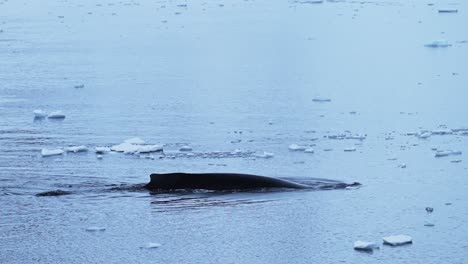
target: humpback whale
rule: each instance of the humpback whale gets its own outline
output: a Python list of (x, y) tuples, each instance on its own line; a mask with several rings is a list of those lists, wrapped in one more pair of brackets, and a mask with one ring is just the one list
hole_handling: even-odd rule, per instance
[[(298, 183), (283, 179), (269, 177), (249, 174), (231, 173), (160, 173), (162, 174), (155, 173), (150, 175), (151, 181), (144, 187), (150, 190), (166, 190), (189, 189), (197, 189), (214, 190), (218, 191), (223, 190), (244, 190), (270, 188), (305, 189), (313, 189), (313, 186)], [(361, 184), (357, 183), (348, 184), (336, 182), (336, 188), (331, 188), (329, 189), (343, 188), (350, 186), (357, 186)]]

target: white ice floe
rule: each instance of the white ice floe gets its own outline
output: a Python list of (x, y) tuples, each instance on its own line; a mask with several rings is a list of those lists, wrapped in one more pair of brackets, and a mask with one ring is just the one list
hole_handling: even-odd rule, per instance
[(132, 153), (136, 153), (140, 146), (138, 145), (133, 144), (125, 142), (123, 143), (116, 145), (110, 147), (111, 150), (117, 152)]
[(95, 147), (95, 152), (99, 154), (103, 154), (108, 152), (112, 150), (108, 147)]
[(145, 141), (138, 137), (134, 137), (134, 138), (127, 139), (123, 141), (123, 143), (134, 144), (138, 145), (145, 144)]
[(136, 152), (139, 153), (146, 153), (159, 152), (163, 151), (163, 147), (160, 145), (139, 145), (139, 147)]
[(310, 147), (308, 148), (307, 148), (303, 151), (306, 153), (314, 153), (314, 149)]
[(96, 156), (97, 159), (102, 159), (103, 157), (103, 155), (99, 154), (97, 155)]
[(442, 39), (438, 40), (435, 40), (424, 45), (427, 47), (435, 48), (444, 47), (448, 47), (452, 45), (446, 40)]
[(462, 153), (461, 151), (445, 150), (439, 150), (435, 153), (435, 157), (442, 157), (456, 155), (461, 155)]
[(183, 146), (179, 148), (179, 151), (192, 151), (192, 147), (188, 146)]
[(67, 147), (65, 150), (68, 152), (73, 152), (75, 153), (80, 152), (84, 152), (88, 151), (88, 148), (86, 146), (82, 145), (81, 146), (77, 146)]
[(296, 151), (303, 151), (308, 148), (306, 147), (308, 146), (304, 146), (296, 144), (292, 144), (288, 146), (289, 150)]
[(122, 152), (126, 154), (146, 153), (157, 152), (162, 151), (163, 149), (161, 145), (141, 145), (133, 144), (126, 142), (120, 144), (112, 146), (110, 149), (113, 151), (118, 152)]
[(348, 147), (350, 148), (345, 148), (344, 151), (347, 152), (352, 152), (356, 151), (356, 148), (352, 147)]
[(257, 158), (270, 158), (274, 157), (274, 153), (266, 152), (262, 152), (264, 153), (255, 154), (253, 155)]
[(405, 168), (408, 166), (404, 163), (401, 164), (397, 166), (400, 168)]
[(44, 157), (58, 155), (62, 155), (64, 152), (64, 150), (60, 149), (42, 149), (41, 151), (41, 155)]
[(45, 118), (47, 116), (47, 112), (46, 114), (43, 110), (40, 109), (35, 110), (33, 111), (35, 118)]
[(418, 133), (417, 132), (416, 137), (423, 139), (425, 139), (429, 138), (432, 134), (431, 132), (427, 131), (422, 131)]
[(331, 102), (331, 99), (330, 98), (322, 97), (316, 97), (312, 99), (312, 101), (317, 102)]
[(51, 112), (48, 116), (49, 119), (64, 119), (66, 117), (65, 114), (64, 115), (62, 111), (53, 111), (55, 112)]
[(377, 243), (373, 242), (360, 241), (357, 241), (355, 242), (354, 243), (354, 248), (355, 250), (366, 251), (371, 251), (375, 249), (379, 249), (379, 245), (378, 247)]
[(407, 235), (393, 235), (391, 236), (383, 237), (383, 240), (384, 244), (390, 245), (393, 246), (398, 246), (412, 243), (412, 237), (411, 237)]
[(159, 243), (150, 242), (140, 248), (151, 249), (153, 249), (161, 247), (162, 245)]
[(93, 226), (94, 227), (90, 227), (86, 228), (86, 231), (91, 232), (101, 232), (106, 230), (106, 228), (105, 227), (101, 227)]

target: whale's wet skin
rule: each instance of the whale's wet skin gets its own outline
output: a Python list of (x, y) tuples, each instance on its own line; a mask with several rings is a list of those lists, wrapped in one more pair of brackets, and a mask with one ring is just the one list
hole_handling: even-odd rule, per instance
[(361, 187), (361, 184), (356, 182), (349, 183), (333, 180), (303, 177), (290, 178), (270, 177), (257, 175), (234, 173), (165, 173), (161, 174), (150, 174), (150, 183), (144, 184), (115, 184), (99, 186), (99, 184), (88, 186), (88, 188), (80, 188), (80, 186), (62, 185), (69, 188), (52, 190), (41, 192), (35, 195), (39, 197), (58, 196), (76, 194), (107, 192), (137, 192), (150, 191), (154, 194), (163, 193), (180, 193), (221, 192), (227, 193), (230, 192), (275, 192), (297, 190), (307, 190), (311, 191), (320, 190), (330, 190)]

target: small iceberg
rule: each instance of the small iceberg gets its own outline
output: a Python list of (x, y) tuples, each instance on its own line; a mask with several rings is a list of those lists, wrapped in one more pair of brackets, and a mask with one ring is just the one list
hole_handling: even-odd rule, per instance
[(137, 150), (136, 153), (146, 153), (159, 152), (163, 151), (163, 147), (160, 145), (140, 145)]
[(48, 116), (49, 119), (64, 119), (66, 117), (65, 114), (62, 113), (62, 111), (55, 111), (51, 113)]
[(89, 227), (85, 229), (86, 231), (91, 232), (101, 232), (106, 230), (106, 228), (105, 227), (101, 227), (93, 226), (94, 227)]
[(151, 243), (148, 243), (145, 245), (139, 248), (146, 249), (153, 249), (161, 247), (162, 245), (159, 243), (149, 242)]
[(260, 154), (255, 154), (254, 157), (259, 158), (265, 158), (265, 159), (274, 157), (274, 153), (266, 152), (264, 152)]
[(397, 166), (400, 168), (405, 168), (408, 166), (404, 163), (401, 164)]
[(39, 109), (35, 110), (33, 112), (36, 119), (41, 119), (46, 117), (47, 115), (43, 110)]
[(140, 146), (139, 145), (135, 145), (130, 143), (125, 142), (120, 144), (112, 146), (110, 149), (113, 151), (118, 152), (131, 153), (136, 153)]
[(393, 235), (391, 236), (383, 237), (383, 240), (384, 244), (392, 246), (399, 246), (409, 244), (413, 243), (412, 242), (412, 237), (411, 237), (407, 235)]
[(97, 155), (96, 156), (97, 159), (102, 159), (103, 157), (103, 155), (99, 154)]
[(446, 151), (442, 150), (438, 150), (435, 155), (435, 157), (443, 157), (457, 155), (461, 155), (462, 153), (461, 151), (445, 150)]
[(179, 148), (179, 151), (192, 151), (192, 147), (188, 146), (183, 146)]
[(441, 39), (439, 40), (435, 40), (424, 45), (427, 47), (436, 48), (443, 48), (451, 46), (451, 45), (447, 40)]
[(427, 131), (424, 131), (417, 133), (416, 136), (417, 137), (421, 139), (425, 139), (429, 138), (432, 134), (431, 132)]
[(310, 148), (307, 148), (303, 151), (306, 153), (314, 153), (314, 149), (309, 147)]
[(292, 144), (288, 146), (289, 150), (294, 151), (303, 151), (308, 148), (306, 147), (308, 146), (304, 146), (296, 144)]
[(42, 157), (45, 157), (57, 155), (62, 155), (64, 152), (64, 150), (60, 149), (42, 149), (41, 152)]
[(133, 144), (126, 142), (113, 146), (109, 149), (116, 152), (122, 152), (126, 154), (147, 153), (164, 151), (161, 145), (141, 145)]
[(316, 97), (311, 100), (314, 102), (331, 102), (331, 99), (330, 98), (322, 97)]
[(377, 243), (373, 242), (360, 241), (356, 241), (354, 244), (354, 249), (360, 251), (372, 251), (375, 249), (379, 249), (379, 245), (378, 247)]
[(82, 145), (80, 146), (75, 146), (69, 147), (65, 149), (68, 152), (73, 152), (75, 153), (80, 152), (84, 152), (88, 151), (88, 148), (86, 146)]

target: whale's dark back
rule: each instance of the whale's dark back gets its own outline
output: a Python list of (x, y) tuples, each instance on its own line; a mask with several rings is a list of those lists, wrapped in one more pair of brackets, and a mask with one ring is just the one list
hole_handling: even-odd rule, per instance
[(163, 174), (150, 174), (151, 181), (145, 187), (151, 190), (164, 190), (187, 189), (223, 190), (241, 190), (267, 188), (284, 188), (303, 189), (308, 187), (304, 185), (280, 179), (262, 176), (246, 174), (226, 173), (167, 173)]

